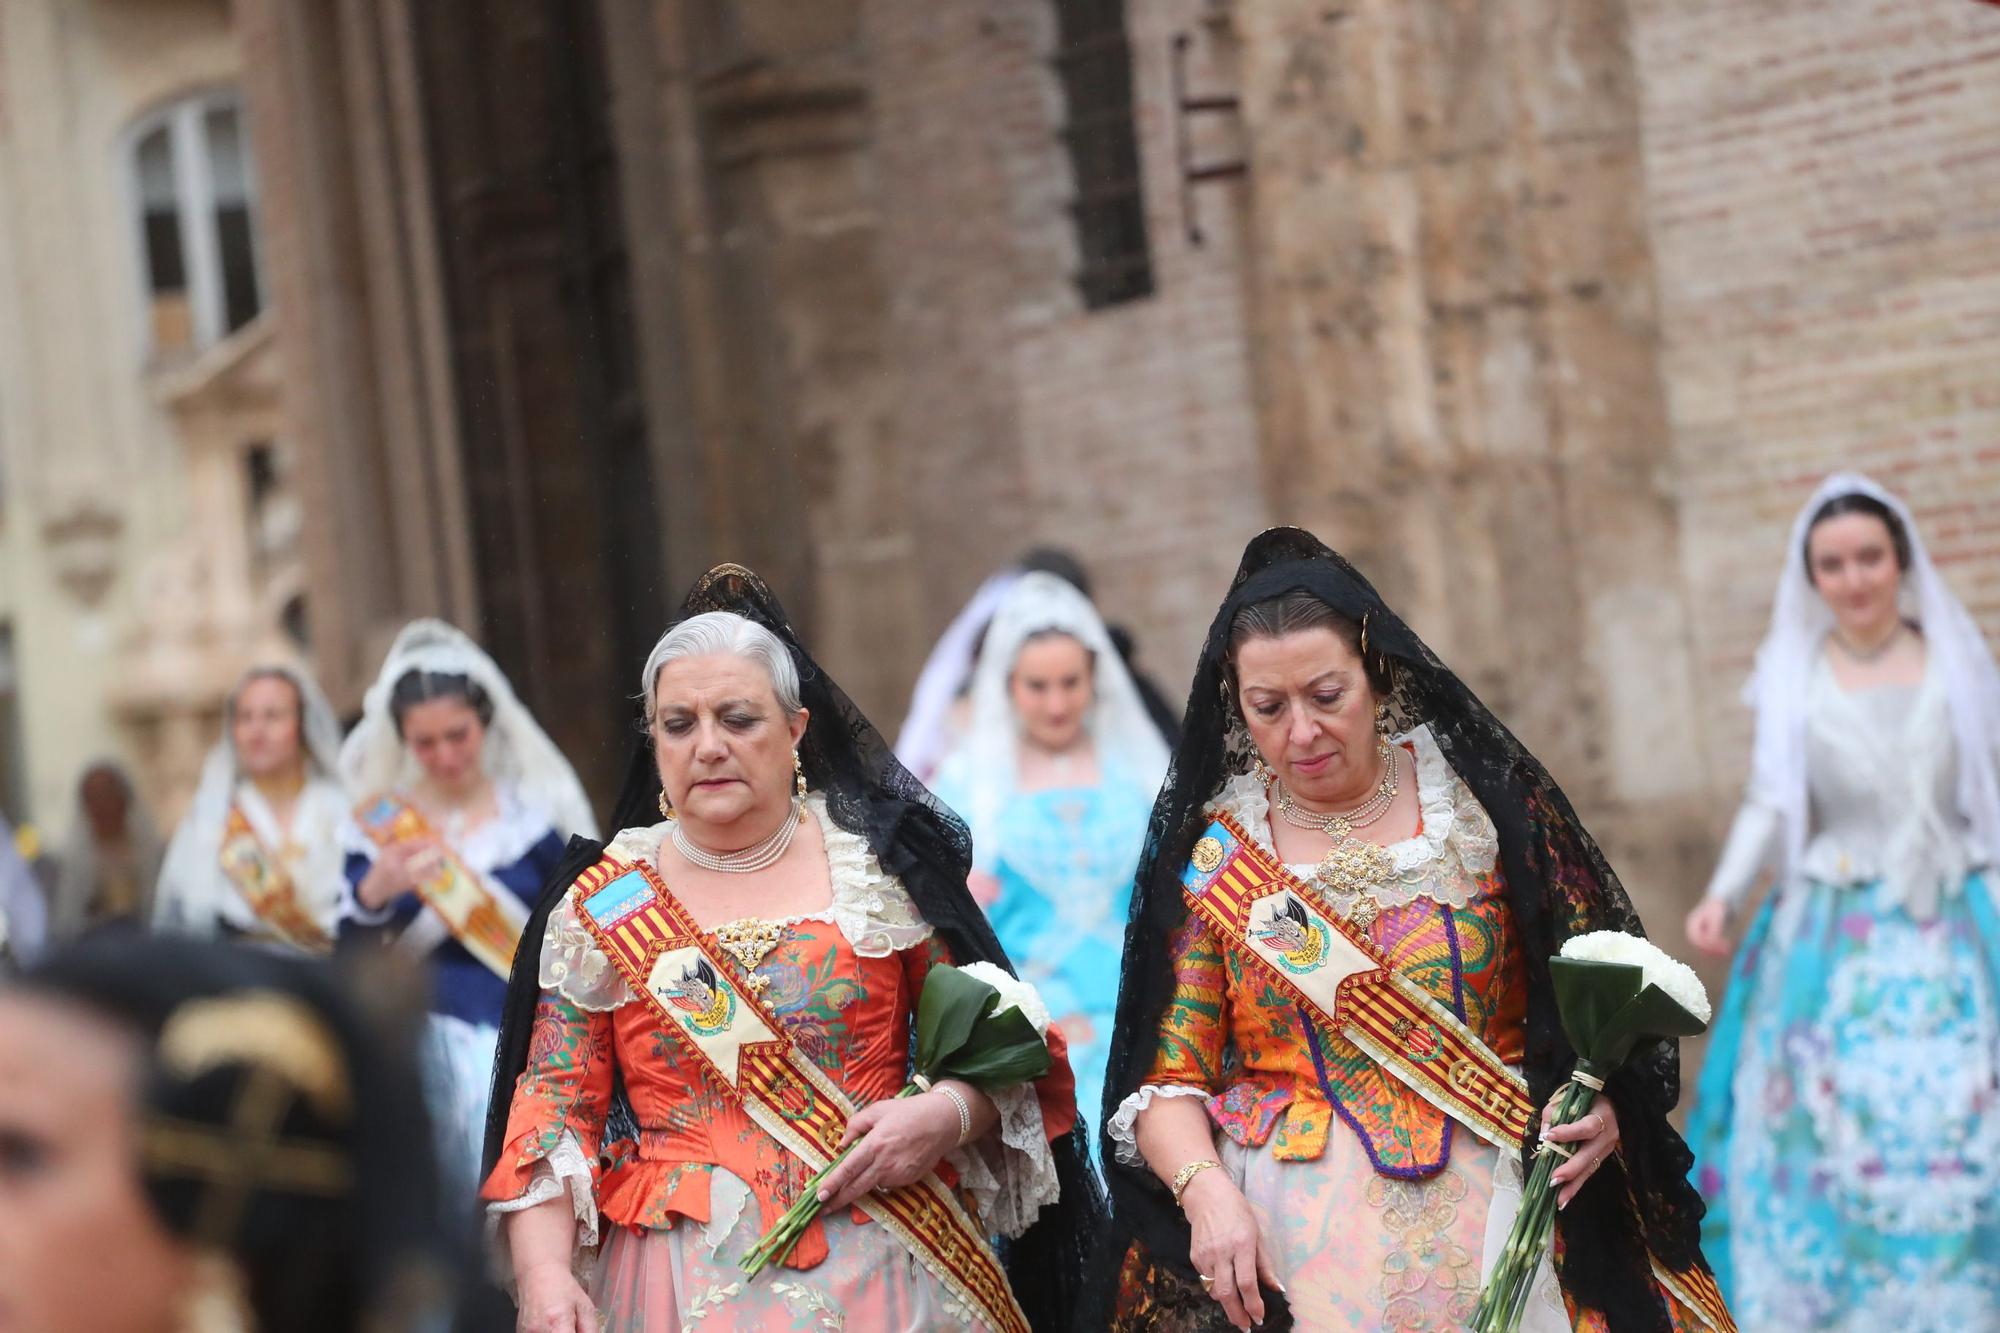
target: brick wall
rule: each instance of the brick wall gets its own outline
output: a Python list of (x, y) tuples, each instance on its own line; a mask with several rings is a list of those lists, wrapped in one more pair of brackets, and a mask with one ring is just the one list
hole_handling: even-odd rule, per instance
[(1128, 5), (1156, 294), (1128, 304), (1086, 311), (1071, 279), (1078, 260), (1067, 205), (1073, 183), (1059, 137), (1063, 101), (1050, 58), (1057, 42), (1053, 0), (996, 0), (944, 7), (925, 0), (870, 0), (868, 41), (885, 252), (893, 256), (895, 365), (902, 383), (892, 428), (919, 494), (912, 556), (926, 568), (920, 620), (926, 636), (941, 627), (985, 573), (1036, 541), (1071, 546), (1094, 571), (1107, 612), (1136, 626), (1150, 667), (1177, 692), (1244, 541), (1265, 522), (1255, 449), (1232, 186), (1210, 186), (1199, 199), (1208, 244), (1188, 243), (1174, 166), (1167, 59), (1174, 33), (1198, 27), (1198, 0)]
[(1735, 699), (1763, 630), (1790, 520), (1819, 477), (1838, 468), (1861, 468), (1908, 497), (1944, 574), (1995, 640), (2000, 640), (2000, 245), (2000, 10), (1969, 2), (1637, 0), (1632, 5), (1643, 92), (1647, 181), (1681, 512), (1683, 568), (1692, 603), (1710, 781), (1719, 803), (1734, 795), (1745, 775), (1750, 719)]

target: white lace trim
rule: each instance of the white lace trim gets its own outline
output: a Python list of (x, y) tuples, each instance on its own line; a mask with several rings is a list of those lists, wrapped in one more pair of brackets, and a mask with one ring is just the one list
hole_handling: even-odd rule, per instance
[(1124, 1099), (1105, 1128), (1105, 1137), (1113, 1145), (1115, 1160), (1122, 1165), (1143, 1166), (1145, 1162), (1136, 1140), (1136, 1122), (1138, 1117), (1156, 1098), (1199, 1097), (1205, 1102), (1211, 1095), (1208, 1089), (1192, 1085), (1168, 1084), (1149, 1084), (1142, 1087)]
[[(903, 886), (884, 871), (865, 839), (838, 826), (827, 815), (823, 799), (815, 793), (806, 804), (820, 826), (830, 874), (831, 902), (823, 910), (786, 919), (779, 924), (795, 925), (806, 920), (825, 921), (837, 926), (858, 956), (882, 958), (922, 943), (933, 933)], [(578, 919), (573, 898), (566, 897), (550, 914), (541, 955), (539, 982), (544, 989), (556, 991), (585, 1011), (606, 1012), (636, 998)], [(606, 854), (629, 863), (644, 862), (657, 868), (657, 850), (669, 827), (665, 822), (650, 827), (621, 830), (606, 848)]]
[[(1451, 907), (1465, 907), (1477, 891), (1476, 877), (1491, 871), (1498, 861), (1498, 839), (1490, 818), (1442, 754), (1427, 727), (1418, 727), (1399, 740), (1413, 747), (1422, 829), (1416, 836), (1384, 846), (1394, 865), (1392, 881), (1376, 889), (1372, 896), (1381, 907), (1398, 907), (1424, 897)], [(1251, 774), (1232, 775), (1208, 806), (1209, 814), (1228, 814), (1264, 849), (1275, 853), (1267, 796), (1261, 782)], [(1302, 878), (1309, 878), (1316, 867), (1309, 864), (1289, 867)]]
[(1060, 1184), (1035, 1088), (1024, 1083), (991, 1095), (999, 1115), (997, 1144), (991, 1137), (952, 1152), (947, 1158), (959, 1173), (961, 1187), (973, 1197), (978, 1214), (988, 1231), (1008, 1239), (1023, 1234), (1037, 1219), (1041, 1208), (1059, 1198)]
[(580, 1142), (571, 1131), (565, 1130), (550, 1156), (536, 1162), (530, 1183), (523, 1193), (513, 1199), (492, 1202), (487, 1205), (488, 1216), (497, 1218), (505, 1214), (522, 1211), (553, 1199), (567, 1191), (570, 1198), (576, 1222), (576, 1246), (583, 1250), (596, 1246), (599, 1239), (599, 1221), (594, 1199), (593, 1174)]

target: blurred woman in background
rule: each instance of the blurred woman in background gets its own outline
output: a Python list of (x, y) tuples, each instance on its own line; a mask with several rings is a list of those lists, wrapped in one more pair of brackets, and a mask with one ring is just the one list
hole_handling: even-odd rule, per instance
[(1094, 1116), (1102, 1099), (1103, 1072), (1116, 1005), (1127, 909), (1154, 797), (1166, 771), (1167, 749), (1091, 602), (1071, 584), (1049, 573), (1030, 572), (1013, 584), (995, 612), (973, 680), (971, 725), (937, 781), (937, 796), (967, 820), (973, 835), (973, 889), (1020, 974), (1039, 988), (1069, 1043), (1079, 1106)]
[(1708, 953), (1727, 953), (1729, 926), (1770, 869), (1777, 885), (1746, 932), (1697, 1091), (1689, 1132), (1707, 1202), (1706, 1247), (1745, 1329), (2000, 1329), (2000, 921), (1986, 871), (2000, 845), (2000, 675), (1980, 631), (1931, 563), (1904, 503), (1865, 476), (1831, 476), (1800, 511), (1747, 698), (1757, 713), (1752, 780), (1704, 899), (1687, 920), (1688, 939)]
[(291, 667), (268, 665), (247, 670), (229, 696), (224, 709), (224, 734), (206, 760), (194, 798), (169, 847), (152, 911), (156, 929), (199, 936), (237, 938), (285, 951), (319, 954), (330, 950), (346, 886), (339, 833), (350, 806), (336, 775), (341, 732), (331, 709), (311, 677)]
[(69, 941), (91, 930), (118, 924), (137, 925), (150, 921), (152, 896), (163, 859), (159, 837), (125, 769), (113, 760), (100, 760), (87, 765), (78, 782), (76, 810), (59, 860), (50, 931), (56, 940)]
[(338, 764), (348, 791), (360, 800), (349, 827), (346, 872), (353, 890), (343, 937), (389, 944), (407, 961), (430, 963), (433, 995), (425, 1056), (425, 1073), (450, 1207), (470, 1215), (497, 1034), (511, 962), (524, 920), (572, 834), (595, 835), (596, 824), (575, 772), (522, 704), (493, 660), (460, 631), (437, 620), (419, 620), (400, 632), (364, 701), (363, 717), (342, 748)]

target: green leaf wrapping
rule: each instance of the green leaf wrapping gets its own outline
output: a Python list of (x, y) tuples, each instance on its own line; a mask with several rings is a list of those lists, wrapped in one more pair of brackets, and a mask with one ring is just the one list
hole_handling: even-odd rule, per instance
[(1550, 959), (1551, 978), (1564, 1031), (1579, 1057), (1597, 1063), (1616, 1063), (1605, 1058), (1602, 1049), (1604, 1037), (1620, 1010), (1640, 992), (1644, 975), (1643, 969), (1635, 965), (1573, 959), (1559, 956)]
[(933, 966), (927, 975), (918, 1003), (914, 1064), (918, 1072), (933, 1080), (940, 1075), (933, 1072), (963, 1046), (1000, 996), (996, 988), (949, 965)]
[(1046, 1041), (1020, 1010), (1011, 1008), (981, 1020), (964, 1043), (937, 1066), (924, 1071), (933, 1081), (944, 1077), (957, 1078), (990, 1092), (1039, 1079), (1048, 1072), (1052, 1062)]

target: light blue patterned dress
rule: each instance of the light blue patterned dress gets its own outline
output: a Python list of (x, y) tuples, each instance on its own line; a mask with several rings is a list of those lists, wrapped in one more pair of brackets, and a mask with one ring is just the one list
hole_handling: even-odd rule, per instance
[[(1099, 1111), (1121, 973), (1125, 925), (1154, 795), (1115, 766), (1106, 766), (1097, 784), (1012, 793), (1001, 805), (994, 825), (993, 847), (974, 849), (1001, 884), (999, 898), (986, 908), (998, 938), (1022, 977), (1037, 987), (1068, 1042), (1079, 1112), (1093, 1124)], [(956, 810), (968, 808), (961, 766), (949, 764), (939, 783), (938, 797)]]
[[(1893, 1330), (1897, 1333), (2000, 1331), (2000, 919), (1986, 858), (1955, 809), (1956, 749), (1937, 670), (1922, 685), (1843, 692), (1821, 662), (1810, 685), (1807, 747), (1813, 830), (1800, 875), (1774, 890), (1750, 927), (1734, 968), (1694, 1102), (1688, 1138), (1698, 1157), (1697, 1181), (1709, 1204), (1703, 1245), (1743, 1330)], [(1752, 793), (1709, 893), (1739, 902), (1768, 859), (1776, 823)]]

